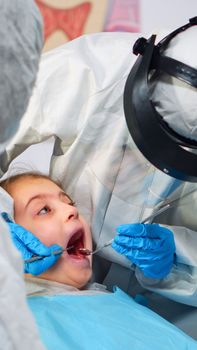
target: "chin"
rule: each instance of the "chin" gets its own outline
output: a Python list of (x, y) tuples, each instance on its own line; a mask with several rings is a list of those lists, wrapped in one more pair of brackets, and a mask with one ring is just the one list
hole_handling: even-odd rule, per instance
[(57, 273), (44, 273), (38, 276), (40, 278), (56, 282), (60, 283), (74, 287), (78, 289), (81, 289), (85, 287), (90, 280), (92, 276), (92, 269), (87, 270), (89, 271), (81, 272), (82, 273), (78, 272), (77, 273), (76, 277), (75, 274), (71, 275), (72, 276), (64, 275), (62, 272), (61, 274)]
[(69, 281), (67, 280), (60, 282), (62, 283), (73, 286), (74, 287), (78, 289), (82, 289), (83, 288), (87, 285), (90, 280), (92, 276), (92, 271), (89, 272), (85, 274), (87, 275), (83, 276), (80, 276), (80, 278), (77, 278)]

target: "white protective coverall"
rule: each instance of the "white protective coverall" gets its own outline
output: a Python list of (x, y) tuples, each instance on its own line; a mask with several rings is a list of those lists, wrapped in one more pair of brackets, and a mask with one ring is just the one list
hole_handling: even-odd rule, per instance
[[(18, 127), (19, 122), (27, 107), (35, 80), (43, 42), (42, 37), (42, 20), (37, 8), (33, 0), (0, 0), (0, 91), (0, 154), (4, 149), (8, 141), (15, 132)], [(18, 251), (15, 247), (10, 238), (9, 228), (0, 216), (0, 350), (44, 350), (44, 347), (39, 339), (38, 331), (31, 313), (26, 303), (25, 292), (25, 286), (23, 280), (23, 267), (22, 260)], [(11, 197), (1, 189), (0, 194), (0, 211), (9, 211), (12, 215), (13, 203)]]
[[(196, 254), (197, 240), (196, 230), (197, 226), (196, 212), (197, 200), (197, 185), (176, 180), (156, 169), (147, 161), (136, 147), (127, 129), (123, 109), (123, 94), (125, 82), (129, 72), (136, 58), (132, 53), (132, 47), (139, 34), (119, 33), (99, 33), (81, 37), (43, 55), (35, 90), (27, 112), (22, 120), (20, 128), (1, 159), (2, 173), (6, 171), (9, 162), (31, 144), (38, 143), (50, 137), (55, 135), (55, 143), (51, 166), (51, 173), (54, 178), (60, 180), (65, 190), (75, 201), (80, 211), (91, 224), (94, 241), (98, 246), (115, 236), (115, 229), (119, 224), (139, 222), (151, 214), (157, 208), (169, 201), (174, 201), (170, 209), (153, 220), (168, 226), (174, 233), (177, 251), (177, 259), (171, 272), (164, 280), (152, 280), (144, 277), (142, 273), (136, 267), (135, 275), (142, 286), (153, 290), (173, 300), (190, 305), (197, 306), (197, 258)], [(134, 272), (130, 268), (130, 261), (118, 254), (109, 247), (100, 252), (100, 257), (120, 266), (129, 268), (127, 278), (124, 278), (124, 287), (120, 282), (120, 287), (127, 291), (133, 287), (129, 279)], [(118, 285), (118, 272), (115, 281)]]

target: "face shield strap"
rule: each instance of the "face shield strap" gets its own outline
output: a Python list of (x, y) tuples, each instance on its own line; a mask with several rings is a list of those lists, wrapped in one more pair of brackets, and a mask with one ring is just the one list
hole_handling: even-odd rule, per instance
[(166, 73), (177, 78), (178, 79), (192, 86), (197, 88), (197, 70), (181, 62), (171, 58), (170, 57), (162, 56), (159, 54), (155, 54), (157, 55), (153, 55), (153, 60), (151, 66), (152, 69), (155, 69)]
[(157, 46), (161, 54), (161, 51), (164, 51), (169, 43), (174, 37), (182, 32), (183, 32), (189, 28), (194, 25), (197, 25), (197, 16), (194, 17), (189, 19), (189, 23), (186, 24), (178, 28), (169, 34), (160, 41), (157, 45)]
[(192, 142), (171, 131), (162, 118), (151, 103), (148, 82), (148, 78), (152, 63), (152, 58), (154, 53), (156, 36), (154, 35), (148, 40), (143, 42), (143, 55), (139, 55), (139, 56), (130, 73), (126, 82), (124, 93), (124, 109), (127, 126), (132, 137), (137, 146), (144, 156), (158, 169), (171, 176), (181, 180), (195, 182), (197, 181), (197, 155), (191, 152), (191, 150), (183, 146), (183, 141), (187, 141), (187, 146), (192, 147)]
[[(154, 48), (152, 56), (151, 64), (150, 68), (154, 69), (159, 70), (177, 78), (194, 87), (197, 87), (197, 70), (181, 62), (176, 60), (169, 57), (163, 56), (161, 55), (166, 48), (170, 41), (177, 35), (194, 25), (197, 25), (197, 16), (189, 19), (189, 23), (182, 26), (175, 30), (160, 41)], [(147, 42), (146, 38), (139, 38), (134, 45), (133, 49), (133, 53), (137, 55), (139, 54), (143, 55), (146, 48)]]
[(152, 59), (152, 68), (166, 73), (177, 78), (178, 79), (194, 87), (197, 87), (197, 70), (181, 62), (166, 56), (161, 55), (166, 48), (170, 41), (177, 35), (194, 25), (197, 25), (197, 16), (190, 19), (189, 18), (189, 23), (186, 24), (178, 28), (164, 38), (155, 46)]

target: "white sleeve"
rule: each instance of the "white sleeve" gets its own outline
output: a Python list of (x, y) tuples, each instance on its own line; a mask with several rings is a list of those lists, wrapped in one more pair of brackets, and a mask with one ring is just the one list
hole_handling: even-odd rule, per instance
[[(26, 295), (25, 286), (23, 278), (23, 267), (22, 260), (19, 253), (16, 249), (11, 241), (7, 225), (0, 216), (0, 287), (0, 329), (1, 349), (10, 350), (43, 350), (45, 349), (40, 340), (35, 322), (26, 302)], [(7, 196), (6, 204), (4, 208), (2, 208), (2, 193), (0, 190), (0, 196), (1, 200), (0, 207), (1, 211), (8, 210), (9, 204), (11, 208), (12, 203)]]
[[(132, 46), (139, 35), (135, 33), (96, 33), (82, 36), (42, 55), (35, 88), (27, 110), (21, 121), (18, 131), (12, 140), (7, 150), (1, 158), (2, 173), (6, 171), (8, 163), (30, 145), (41, 142), (52, 136), (64, 140), (66, 149), (71, 145), (80, 133), (84, 124), (93, 113), (90, 102), (93, 95), (99, 95), (95, 104), (94, 109), (101, 109), (105, 110), (104, 101), (99, 99), (100, 94), (102, 97), (104, 91), (110, 92), (109, 88), (112, 87), (112, 91), (119, 81), (125, 81), (125, 80), (136, 57), (132, 53)], [(120, 94), (123, 95), (124, 84)]]

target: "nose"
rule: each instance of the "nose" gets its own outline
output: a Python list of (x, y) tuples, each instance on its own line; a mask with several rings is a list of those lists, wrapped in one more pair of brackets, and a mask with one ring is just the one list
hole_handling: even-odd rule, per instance
[(66, 204), (66, 207), (64, 209), (64, 220), (67, 221), (73, 220), (78, 218), (78, 211), (76, 207), (71, 205)]

